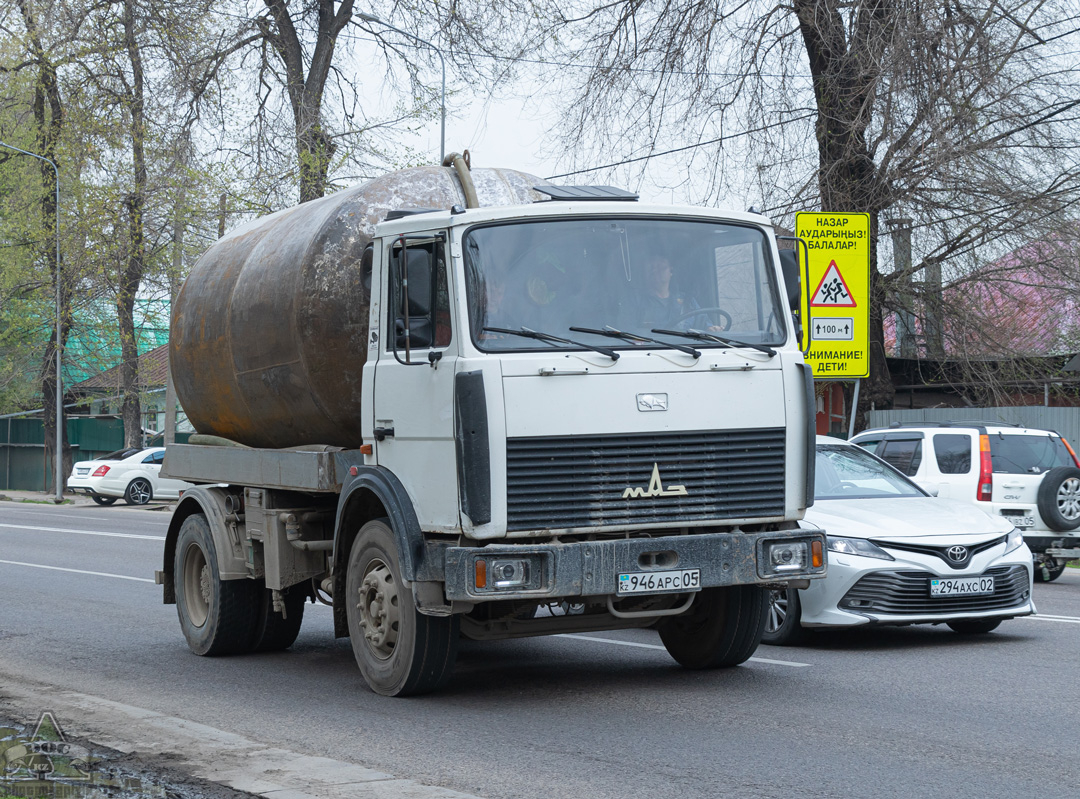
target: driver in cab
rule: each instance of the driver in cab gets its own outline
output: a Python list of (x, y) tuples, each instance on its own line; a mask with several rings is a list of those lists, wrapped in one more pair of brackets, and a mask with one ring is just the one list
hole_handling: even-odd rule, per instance
[(672, 267), (668, 257), (661, 255), (653, 255), (645, 262), (644, 277), (644, 288), (638, 298), (637, 321), (646, 328), (669, 327), (675, 324), (687, 314), (697, 310), (698, 304), (691, 298), (685, 297), (672, 286)]

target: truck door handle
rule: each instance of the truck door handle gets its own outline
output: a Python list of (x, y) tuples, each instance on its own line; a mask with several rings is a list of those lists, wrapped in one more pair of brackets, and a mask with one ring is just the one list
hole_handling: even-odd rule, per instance
[(376, 427), (373, 431), (374, 437), (376, 441), (382, 441), (389, 437), (394, 437), (395, 431), (393, 427)]

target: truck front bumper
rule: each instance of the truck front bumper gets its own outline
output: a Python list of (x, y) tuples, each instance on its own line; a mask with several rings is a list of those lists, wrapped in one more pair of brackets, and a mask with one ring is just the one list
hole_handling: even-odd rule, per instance
[[(820, 578), (826, 575), (825, 536), (823, 531), (796, 530), (758, 533), (717, 533), (550, 544), (494, 544), (481, 547), (449, 547), (445, 552), (445, 589), (447, 599), (468, 601), (618, 595), (619, 576), (699, 570), (699, 582), (691, 589), (752, 584), (773, 583)], [(508, 584), (498, 587), (499, 580), (487, 575), (494, 568), (516, 570), (516, 579), (501, 581)]]

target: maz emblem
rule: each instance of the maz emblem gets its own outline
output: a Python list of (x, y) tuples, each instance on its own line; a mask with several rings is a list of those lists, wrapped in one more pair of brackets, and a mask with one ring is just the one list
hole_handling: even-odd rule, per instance
[(647, 489), (628, 487), (621, 497), (626, 498), (669, 496), (686, 496), (688, 493), (683, 485), (676, 485), (665, 489), (662, 484), (658, 468), (658, 464), (654, 462), (654, 466), (648, 488)]
[(637, 394), (637, 404), (638, 410), (643, 412), (654, 411), (668, 411), (668, 395), (665, 393), (654, 394), (650, 393)]

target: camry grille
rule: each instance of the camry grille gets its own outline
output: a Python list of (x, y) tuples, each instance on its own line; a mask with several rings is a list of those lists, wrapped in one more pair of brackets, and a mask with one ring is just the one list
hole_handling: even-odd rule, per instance
[(847, 610), (906, 615), (990, 611), (1015, 607), (1027, 599), (1030, 590), (1028, 571), (1022, 566), (989, 568), (984, 574), (994, 577), (995, 587), (992, 595), (931, 597), (929, 582), (937, 576), (921, 571), (888, 571), (876, 572), (863, 576), (846, 594), (838, 605)]
[(928, 555), (937, 557), (954, 569), (963, 569), (967, 567), (972, 557), (977, 554), (1006, 542), (1007, 536), (1003, 536), (991, 540), (966, 547), (966, 554), (961, 560), (955, 560), (949, 557), (948, 551), (951, 547), (945, 546), (931, 546), (921, 545), (877, 539), (871, 539), (874, 544), (884, 548)]
[(550, 438), (512, 438), (507, 441), (507, 474), (508, 530), (522, 530), (720, 520), (784, 515), (785, 429), (767, 429)]

